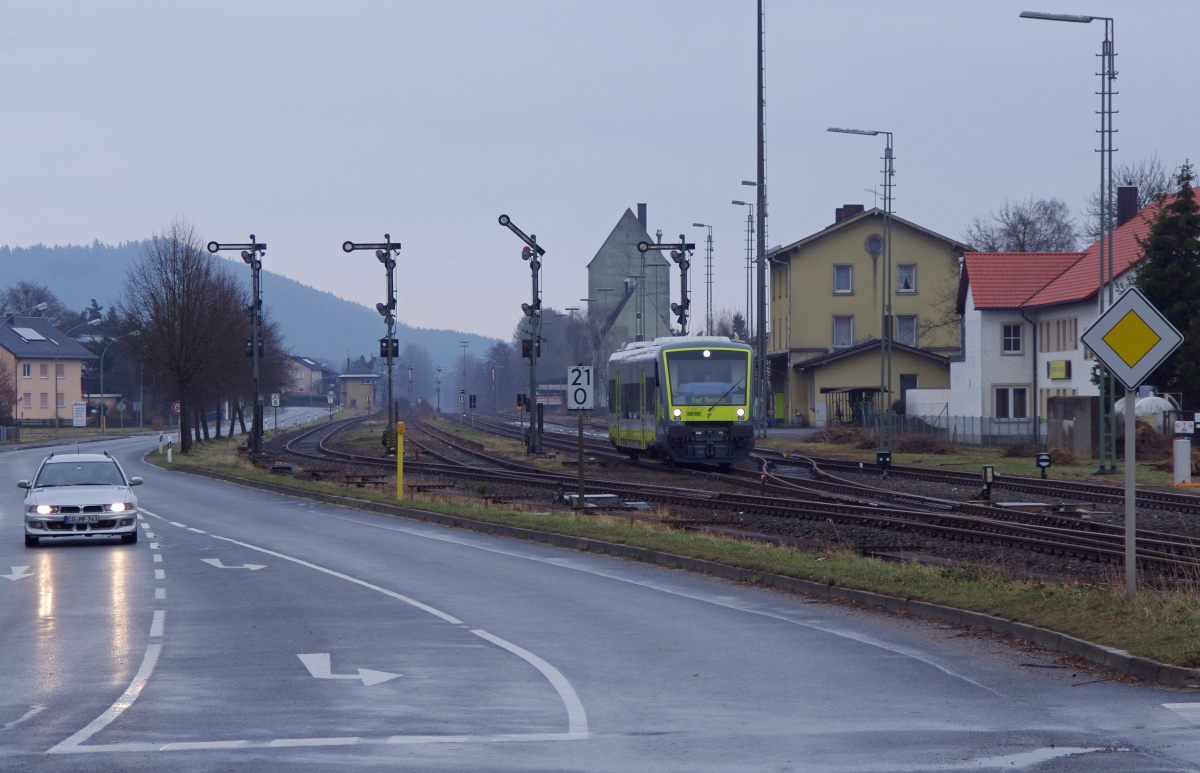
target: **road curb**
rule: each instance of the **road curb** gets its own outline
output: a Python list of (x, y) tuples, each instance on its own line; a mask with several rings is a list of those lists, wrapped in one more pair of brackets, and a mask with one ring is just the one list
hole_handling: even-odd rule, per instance
[(865, 591), (845, 588), (617, 543), (505, 525), (346, 497), (306, 491), (288, 486), (257, 481), (234, 475), (193, 468), (173, 467), (176, 471), (280, 494), (495, 535), (528, 540), (581, 551), (602, 553), (707, 574), (729, 580), (759, 584), (831, 601), (845, 601), (922, 619), (942, 621), (953, 625), (1010, 635), (1053, 651), (1080, 658), (1150, 682), (1173, 687), (1200, 687), (1200, 670), (1165, 664), (1054, 631), (982, 613)]

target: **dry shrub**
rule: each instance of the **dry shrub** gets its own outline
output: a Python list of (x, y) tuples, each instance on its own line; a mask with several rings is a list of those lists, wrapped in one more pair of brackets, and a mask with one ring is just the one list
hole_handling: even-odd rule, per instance
[(864, 437), (872, 434), (858, 427), (846, 426), (828, 425), (812, 435), (805, 438), (805, 442), (816, 443), (845, 444), (857, 445), (863, 442)]
[(1050, 450), (1051, 462), (1053, 466), (1074, 466), (1079, 464), (1078, 458), (1070, 449), (1055, 448)]
[(957, 450), (952, 446), (932, 436), (907, 435), (896, 438), (893, 444), (893, 449), (900, 453), (913, 453), (939, 455), (956, 454)]
[[(1149, 423), (1138, 421), (1136, 425), (1135, 440), (1135, 452), (1137, 461), (1155, 462), (1172, 459), (1173, 454), (1173, 437), (1160, 433)], [(1116, 446), (1118, 452), (1123, 454), (1124, 444), (1124, 428), (1122, 420), (1118, 427)]]
[(1005, 446), (1002, 456), (1006, 458), (1027, 458), (1032, 457), (1038, 452), (1033, 446), (1022, 444)]

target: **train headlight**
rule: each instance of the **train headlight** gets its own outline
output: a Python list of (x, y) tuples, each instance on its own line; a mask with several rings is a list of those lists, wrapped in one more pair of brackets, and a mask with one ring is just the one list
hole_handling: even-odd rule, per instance
[(675, 408), (672, 412), (673, 417), (676, 419), (680, 419), (682, 415), (681, 409)]
[(703, 357), (708, 358), (711, 356), (711, 352), (708, 350), (704, 350), (703, 353)]
[(736, 414), (739, 419), (741, 419), (745, 417), (745, 409), (741, 408), (736, 409)]

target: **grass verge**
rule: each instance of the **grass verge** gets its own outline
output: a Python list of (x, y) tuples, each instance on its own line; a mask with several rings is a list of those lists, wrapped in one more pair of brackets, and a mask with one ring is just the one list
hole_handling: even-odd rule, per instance
[[(444, 501), (435, 493), (404, 500), (404, 507), (504, 525), (612, 542), (710, 561), (751, 570), (981, 612), (1056, 631), (1172, 665), (1200, 668), (1200, 592), (1182, 590), (1141, 592), (1134, 600), (1126, 600), (1117, 584), (1102, 585), (1018, 581), (1001, 570), (982, 567), (934, 568), (913, 563), (901, 564), (860, 557), (848, 552), (810, 552), (675, 529), (667, 525), (632, 521), (615, 516), (576, 515), (568, 511), (536, 512), (506, 504), (495, 507)], [(342, 485), (301, 480), (264, 473), (237, 456), (235, 442), (215, 441), (196, 444), (191, 455), (178, 455), (170, 466), (163, 457), (151, 452), (147, 460), (167, 469), (187, 466), (318, 493), (397, 505), (394, 494), (347, 488)]]

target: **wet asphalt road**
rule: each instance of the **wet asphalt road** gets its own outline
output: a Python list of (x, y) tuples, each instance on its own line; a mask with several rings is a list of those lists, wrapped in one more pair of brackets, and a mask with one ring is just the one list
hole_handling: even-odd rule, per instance
[(442, 771), (727, 771), (1190, 770), (1200, 767), (1200, 711), (1166, 709), (1162, 704), (1200, 704), (1200, 694), (1101, 681), (1084, 684), (1063, 670), (1023, 668), (1030, 657), (972, 645), (948, 631), (640, 564), (323, 505), (159, 470), (139, 460), (152, 444), (133, 438), (103, 444), (147, 484), (137, 490), (143, 511), (138, 545), (83, 539), (24, 548), (17, 478), (29, 477), (46, 450), (0, 453), (0, 574), (0, 617), (0, 771), (323, 771), (332, 769)]

